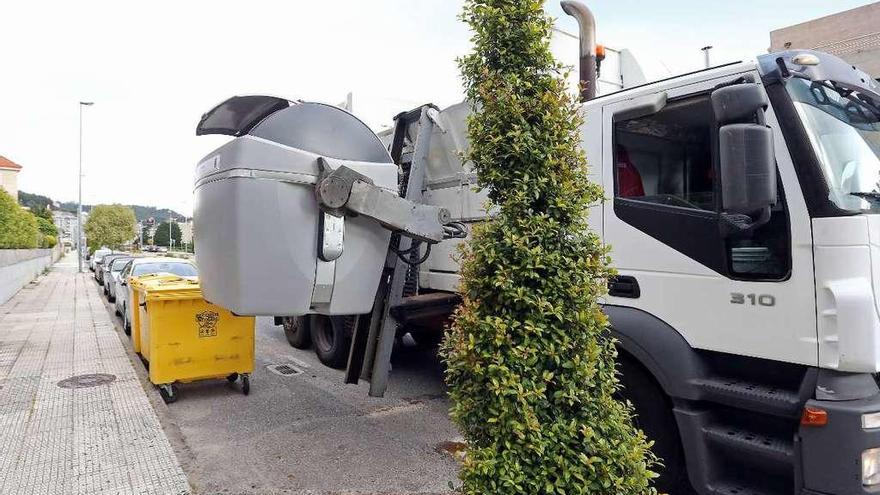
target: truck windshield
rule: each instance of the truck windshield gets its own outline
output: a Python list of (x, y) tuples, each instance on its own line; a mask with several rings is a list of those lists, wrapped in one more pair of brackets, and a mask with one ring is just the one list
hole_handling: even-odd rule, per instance
[(839, 207), (846, 210), (880, 213), (880, 102), (867, 95), (841, 87), (830, 81), (811, 81), (799, 78), (790, 80), (786, 87), (817, 156), (830, 191), (830, 199)]

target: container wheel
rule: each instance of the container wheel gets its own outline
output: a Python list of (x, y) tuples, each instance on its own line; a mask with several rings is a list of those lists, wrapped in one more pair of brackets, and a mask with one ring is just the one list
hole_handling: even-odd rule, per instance
[(250, 386), (249, 375), (244, 373), (241, 377), (242, 391), (244, 395), (249, 395), (250, 390)]
[(165, 403), (169, 404), (177, 401), (178, 395), (177, 387), (173, 384), (159, 385), (159, 391), (162, 398)]
[(311, 340), (320, 361), (325, 365), (332, 368), (343, 369), (347, 363), (352, 335), (353, 326), (356, 316), (336, 316), (312, 315), (310, 319)]
[(309, 322), (310, 318), (303, 316), (298, 317), (282, 317), (282, 323), (285, 335), (288, 341), (292, 347), (300, 349), (307, 349), (311, 342), (311, 335)]
[(238, 380), (239, 376), (239, 374), (237, 373), (233, 373), (229, 375), (226, 378), (229, 383), (233, 383)]

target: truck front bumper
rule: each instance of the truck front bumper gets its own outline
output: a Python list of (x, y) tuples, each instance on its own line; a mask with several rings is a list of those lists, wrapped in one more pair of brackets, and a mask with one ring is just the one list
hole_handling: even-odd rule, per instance
[(863, 454), (870, 449), (880, 448), (880, 428), (863, 429), (862, 418), (864, 414), (880, 412), (880, 394), (875, 394), (870, 397), (853, 400), (809, 400), (805, 406), (827, 412), (827, 424), (820, 426), (811, 426), (801, 425), (799, 431), (802, 489), (800, 493), (804, 495), (841, 495), (874, 494), (880, 493), (880, 483), (869, 485), (863, 484)]

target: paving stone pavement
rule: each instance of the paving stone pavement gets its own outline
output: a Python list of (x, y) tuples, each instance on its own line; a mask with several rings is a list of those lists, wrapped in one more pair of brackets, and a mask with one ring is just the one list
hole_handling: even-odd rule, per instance
[[(70, 254), (0, 307), (0, 494), (189, 494), (190, 486), (129, 359), (89, 272), (76, 274), (76, 257)], [(85, 388), (62, 388), (58, 381), (84, 374), (108, 374), (116, 377), (112, 382)]]

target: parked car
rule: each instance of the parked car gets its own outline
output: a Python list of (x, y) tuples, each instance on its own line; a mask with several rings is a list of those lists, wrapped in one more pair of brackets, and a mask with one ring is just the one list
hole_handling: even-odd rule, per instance
[(112, 252), (109, 248), (100, 248), (93, 253), (89, 260), (89, 267), (91, 271), (96, 271), (96, 264), (100, 262), (103, 258), (103, 256)]
[(133, 258), (130, 256), (120, 256), (111, 260), (104, 271), (104, 292), (110, 302), (114, 302), (116, 297), (116, 280), (124, 267)]
[[(95, 280), (100, 284), (98, 285), (104, 285), (104, 273), (107, 266), (109, 262), (116, 258), (123, 256), (131, 256), (127, 253), (122, 252), (112, 253), (108, 254), (105, 254), (100, 261), (95, 264), (94, 276)], [(106, 295), (106, 289), (105, 292)]]
[(133, 258), (125, 265), (115, 280), (115, 304), (117, 313), (122, 317), (124, 330), (127, 335), (131, 333), (132, 304), (130, 300), (131, 294), (128, 286), (130, 277), (158, 273), (168, 273), (184, 277), (198, 277), (197, 267), (189, 260), (177, 258), (166, 258), (146, 257), (144, 258)]

